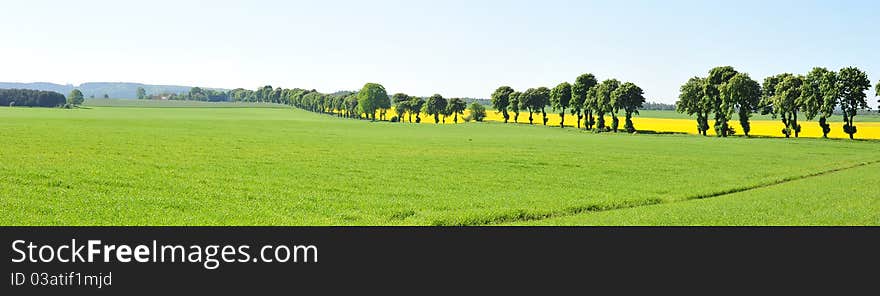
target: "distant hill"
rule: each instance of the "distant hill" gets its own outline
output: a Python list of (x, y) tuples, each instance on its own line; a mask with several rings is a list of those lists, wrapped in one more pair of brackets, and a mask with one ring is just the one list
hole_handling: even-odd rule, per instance
[[(154, 94), (171, 93), (186, 93), (193, 87), (189, 86), (165, 85), (151, 85), (138, 83), (118, 82), (92, 82), (84, 83), (78, 86), (42, 82), (28, 83), (18, 83), (0, 82), (0, 89), (29, 89), (58, 92), (66, 95), (75, 88), (80, 90), (86, 98), (93, 96), (96, 98), (101, 98), (106, 94), (111, 98), (118, 98), (133, 99), (137, 97), (137, 87), (143, 87), (148, 95)], [(214, 89), (225, 91), (225, 89)]]

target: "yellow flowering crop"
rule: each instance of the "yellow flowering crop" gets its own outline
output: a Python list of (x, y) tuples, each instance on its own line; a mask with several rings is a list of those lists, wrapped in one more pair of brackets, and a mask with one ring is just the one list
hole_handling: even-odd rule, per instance
[[(635, 116), (632, 121), (637, 130), (646, 131), (681, 133), (697, 134), (697, 124), (695, 119), (680, 119), (652, 118)], [(761, 136), (784, 137), (781, 131), (784, 126), (780, 120), (750, 120), (751, 126), (750, 136)], [(880, 122), (856, 122), (858, 130), (855, 136), (859, 139), (880, 139)], [(801, 128), (800, 137), (812, 137), (817, 138), (822, 137), (822, 130), (816, 121), (800, 121)], [(841, 122), (829, 122), (831, 130), (827, 137), (834, 138), (849, 138), (844, 132)], [(503, 116), (499, 113), (487, 109), (487, 116), (485, 121), (504, 122)], [(548, 126), (559, 126), (559, 114), (548, 114)], [(733, 127), (738, 135), (742, 135), (742, 129), (737, 119), (733, 119), (728, 123)], [(565, 126), (575, 126), (577, 118), (567, 113), (565, 120)], [(434, 124), (433, 116), (421, 114), (421, 124)], [(521, 112), (517, 122), (528, 124), (528, 112)], [(543, 123), (541, 113), (534, 113), (534, 124), (539, 125)], [(619, 128), (623, 129), (625, 117), (619, 114)], [(714, 135), (713, 127), (714, 122), (710, 120), (708, 134)], [(385, 117), (390, 118), (396, 115), (393, 110), (389, 110)], [(606, 125), (611, 126), (611, 116), (605, 115)], [(453, 123), (453, 115), (446, 118), (447, 125)], [(463, 117), (467, 116), (467, 112), (463, 115), (459, 115), (459, 123), (464, 122)], [(510, 112), (510, 122), (513, 122), (513, 114)], [(408, 121), (408, 114), (402, 120)], [(443, 119), (440, 115), (441, 123)]]

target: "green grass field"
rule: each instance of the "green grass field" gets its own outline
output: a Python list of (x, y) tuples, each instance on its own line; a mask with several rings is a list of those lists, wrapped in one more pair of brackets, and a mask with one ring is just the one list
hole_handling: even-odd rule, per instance
[(0, 225), (456, 225), (535, 224), (692, 225), (787, 224), (880, 225), (877, 185), (880, 175), (874, 162), (880, 161), (880, 142), (818, 139), (721, 138), (680, 135), (595, 134), (571, 129), (489, 123), (446, 125), (419, 125), (344, 119), (287, 108), (128, 108), (92, 107), (80, 109), (0, 108)]
[(291, 107), (280, 104), (249, 102), (215, 102), (193, 101), (165, 100), (146, 100), (124, 99), (86, 99), (83, 106), (87, 107), (130, 107), (147, 108), (151, 107), (168, 108), (177, 107), (181, 108), (186, 107), (213, 108), (289, 108)]
[(519, 221), (509, 225), (745, 225), (749, 226), (764, 225), (877, 225), (880, 221), (880, 184), (876, 183), (880, 164), (876, 163), (814, 177), (810, 177), (776, 185), (716, 197), (673, 203), (599, 212), (594, 212), (555, 218), (532, 221)]

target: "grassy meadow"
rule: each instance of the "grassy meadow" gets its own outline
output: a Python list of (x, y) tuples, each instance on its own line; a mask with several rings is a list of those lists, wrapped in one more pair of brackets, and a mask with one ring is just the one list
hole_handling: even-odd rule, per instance
[(0, 225), (373, 225), (630, 224), (689, 225), (785, 224), (880, 225), (877, 187), (880, 146), (879, 142), (826, 139), (721, 138), (676, 134), (597, 134), (578, 130), (489, 122), (452, 125), (410, 124), (345, 119), (288, 108), (207, 108), (195, 105), (184, 108), (118, 108), (93, 105), (82, 109), (0, 108)]

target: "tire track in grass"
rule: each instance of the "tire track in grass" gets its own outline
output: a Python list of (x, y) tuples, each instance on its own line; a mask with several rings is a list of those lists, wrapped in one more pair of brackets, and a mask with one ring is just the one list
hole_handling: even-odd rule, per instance
[(673, 201), (664, 201), (661, 199), (651, 199), (640, 201), (626, 201), (621, 203), (603, 204), (597, 204), (567, 208), (557, 211), (541, 213), (528, 213), (523, 210), (499, 215), (484, 217), (472, 217), (464, 220), (454, 221), (439, 220), (432, 223), (435, 226), (476, 226), (515, 222), (533, 221), (574, 215), (591, 212), (598, 212), (633, 208), (663, 204), (679, 203), (693, 200), (711, 198), (754, 190), (784, 184), (794, 181), (817, 177), (833, 173), (870, 165), (880, 163), (880, 159), (871, 161), (862, 162), (847, 166), (796, 176), (787, 177), (771, 182), (760, 183), (755, 185), (739, 187), (711, 193), (697, 195)]

